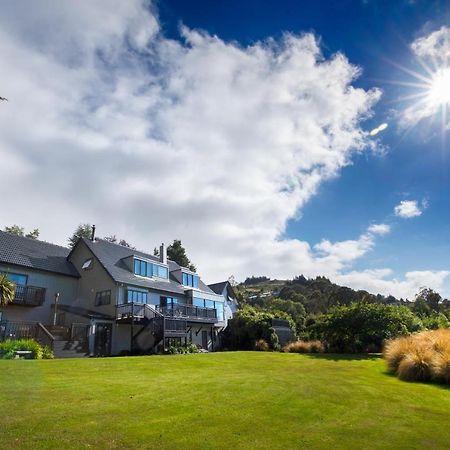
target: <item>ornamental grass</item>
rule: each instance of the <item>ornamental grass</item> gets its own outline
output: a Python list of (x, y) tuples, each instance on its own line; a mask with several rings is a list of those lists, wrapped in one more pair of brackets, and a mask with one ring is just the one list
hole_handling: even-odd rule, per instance
[(310, 341), (305, 341), (300, 340), (289, 343), (282, 348), (283, 352), (292, 353), (323, 353), (325, 350), (324, 345), (320, 341), (316, 340)]
[(397, 338), (387, 342), (383, 352), (383, 356), (387, 363), (389, 368), (393, 372), (401, 379), (407, 381), (427, 381), (434, 380), (448, 384), (450, 384), (450, 329), (437, 329), (439, 330), (426, 331), (410, 336)]

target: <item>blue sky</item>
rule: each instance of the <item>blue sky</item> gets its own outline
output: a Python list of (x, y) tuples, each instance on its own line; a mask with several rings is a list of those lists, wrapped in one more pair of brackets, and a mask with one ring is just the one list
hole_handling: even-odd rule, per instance
[[(412, 298), (421, 286), (430, 286), (450, 297), (449, 126), (440, 113), (450, 102), (450, 89), (444, 88), (450, 59), (450, 1), (389, 1), (183, 1), (99, 0), (73, 4), (25, 1), (0, 4), (0, 94), (11, 101), (0, 103), (0, 188), (6, 195), (0, 227), (17, 223), (29, 228), (40, 227), (42, 239), (63, 244), (79, 222), (96, 223), (99, 236), (115, 234), (145, 251), (179, 237), (207, 282), (215, 282), (234, 274), (239, 281), (252, 274), (286, 278), (302, 273), (308, 276), (325, 275), (338, 283), (373, 292)], [(386, 129), (372, 135), (370, 131), (385, 123)], [(410, 85), (436, 80), (427, 88)], [(424, 97), (399, 101), (422, 91)], [(436, 93), (438, 70), (444, 79)]]
[[(401, 109), (407, 102), (398, 100), (409, 93), (411, 88), (391, 83), (416, 80), (397, 65), (423, 73), (408, 44), (427, 30), (433, 30), (450, 24), (450, 1), (341, 1), (337, 2), (297, 1), (237, 1), (217, 2), (168, 0), (159, 4), (162, 24), (168, 35), (176, 39), (179, 34), (179, 22), (193, 28), (200, 28), (225, 39), (238, 41), (242, 46), (287, 32), (297, 33), (311, 31), (321, 37), (325, 54), (343, 52), (351, 62), (360, 66), (364, 72), (356, 84), (365, 88), (376, 86), (383, 90), (384, 95), (376, 107), (374, 116), (363, 125), (368, 129), (376, 127), (379, 123), (387, 121), (390, 127), (382, 134), (381, 141), (386, 148), (385, 155), (359, 155), (338, 177), (323, 184), (318, 193), (304, 208), (300, 219), (289, 221), (286, 236), (295, 238), (300, 236), (310, 242), (317, 242), (325, 236), (332, 241), (344, 240), (363, 232), (369, 223), (376, 221), (392, 224), (392, 231), (379, 242), (373, 251), (354, 266), (360, 269), (389, 265), (398, 276), (405, 271), (448, 268), (450, 264), (450, 146), (443, 141), (439, 122), (430, 131), (428, 123), (406, 132), (392, 118), (391, 109)], [(394, 206), (404, 199), (425, 199), (429, 204), (421, 217), (400, 221), (393, 213)]]

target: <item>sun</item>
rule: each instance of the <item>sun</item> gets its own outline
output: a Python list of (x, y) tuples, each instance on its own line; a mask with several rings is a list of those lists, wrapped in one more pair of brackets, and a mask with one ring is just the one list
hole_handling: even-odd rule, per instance
[(450, 103), (450, 67), (440, 69), (433, 74), (430, 79), (430, 85), (428, 90), (427, 101), (431, 107), (432, 106), (437, 107), (441, 105), (445, 105)]

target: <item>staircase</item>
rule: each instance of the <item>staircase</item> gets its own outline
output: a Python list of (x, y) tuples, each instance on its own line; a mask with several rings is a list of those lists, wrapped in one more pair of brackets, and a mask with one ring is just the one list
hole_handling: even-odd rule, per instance
[(133, 337), (133, 343), (132, 347), (136, 349), (136, 351), (142, 351), (147, 352), (152, 349), (155, 351), (156, 347), (164, 339), (164, 316), (149, 305), (145, 304), (140, 311), (141, 316), (139, 322), (143, 326)]
[(54, 358), (77, 358), (88, 357), (89, 355), (88, 349), (85, 342), (79, 341), (55, 340), (53, 343), (53, 348)]

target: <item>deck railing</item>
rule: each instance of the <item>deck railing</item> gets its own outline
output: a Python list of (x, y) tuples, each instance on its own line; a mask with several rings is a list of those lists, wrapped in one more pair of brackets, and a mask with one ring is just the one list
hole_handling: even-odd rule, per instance
[(16, 305), (31, 306), (38, 306), (42, 305), (45, 299), (45, 295), (46, 289), (41, 287), (30, 286), (20, 285), (15, 285), (15, 296), (12, 304)]
[(172, 304), (165, 306), (156, 306), (157, 310), (166, 317), (183, 318), (198, 320), (204, 320), (213, 322), (217, 322), (217, 314), (216, 309), (210, 308), (200, 307), (192, 305), (180, 304)]

